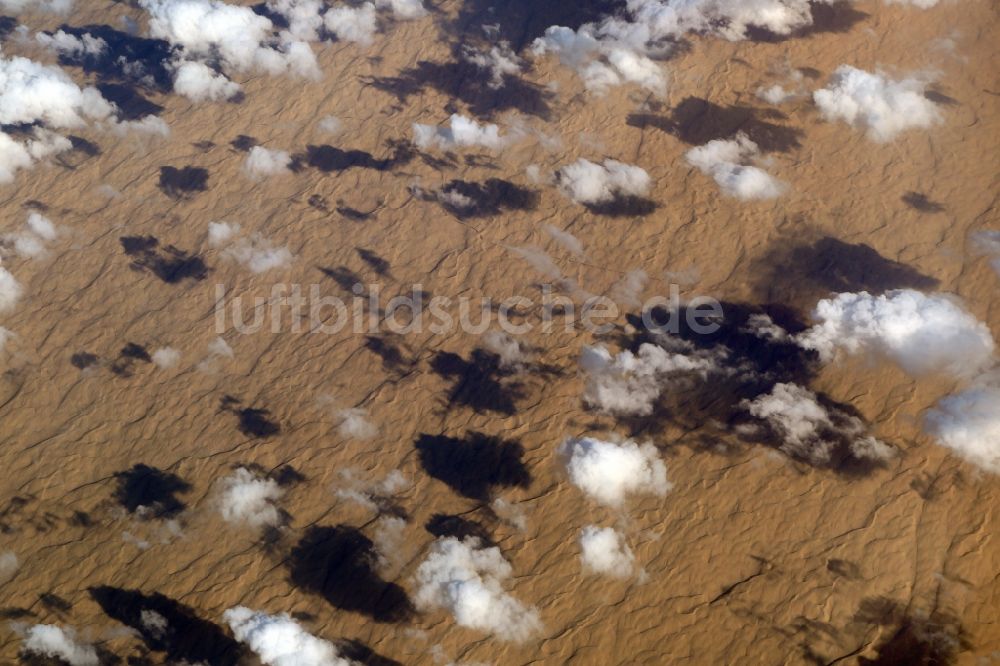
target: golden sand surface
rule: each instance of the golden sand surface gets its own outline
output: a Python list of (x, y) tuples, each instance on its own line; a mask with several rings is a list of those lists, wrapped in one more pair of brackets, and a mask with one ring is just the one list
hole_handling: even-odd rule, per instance
[[(517, 88), (492, 91), (449, 70), (463, 2), (442, 0), (426, 18), (387, 24), (369, 48), (335, 40), (312, 44), (324, 76), (317, 81), (245, 72), (241, 102), (193, 103), (174, 93), (144, 91), (170, 129), (168, 139), (83, 127), (77, 149), (42, 163), (0, 188), (0, 232), (15, 232), (33, 209), (52, 220), (61, 232), (42, 258), (5, 257), (3, 264), (25, 288), (20, 304), (0, 320), (13, 333), (0, 362), (0, 550), (17, 554), (18, 571), (0, 587), (0, 663), (17, 663), (25, 624), (61, 624), (129, 663), (227, 663), (218, 654), (257, 664), (235, 644), (221, 614), (233, 605), (293, 614), (312, 635), (371, 649), (367, 663), (626, 664), (758, 664), (913, 663), (927, 641), (945, 641), (954, 664), (1000, 664), (1000, 481), (935, 444), (922, 426), (922, 414), (961, 383), (946, 377), (911, 377), (887, 361), (847, 356), (820, 369), (810, 388), (855, 408), (877, 437), (900, 451), (886, 466), (854, 475), (810, 467), (762, 443), (744, 442), (714, 421), (710, 394), (681, 394), (664, 417), (637, 425), (585, 408), (580, 349), (600, 341), (617, 352), (635, 331), (621, 314), (610, 334), (537, 328), (523, 338), (535, 362), (508, 373), (483, 360), (481, 336), (463, 332), (221, 333), (233, 355), (212, 354), (217, 284), (233, 295), (268, 296), (274, 283), (321, 285), (323, 292), (348, 298), (351, 283), (380, 284), (385, 299), (419, 284), (428, 295), (538, 299), (546, 277), (512, 248), (539, 247), (582, 291), (608, 295), (630, 270), (648, 273), (647, 297), (680, 282), (683, 295), (710, 295), (734, 310), (777, 303), (806, 321), (817, 300), (833, 292), (909, 287), (953, 293), (999, 336), (998, 276), (973, 247), (969, 234), (998, 226), (998, 6), (990, 0), (945, 0), (930, 9), (860, 0), (808, 33), (781, 40), (729, 41), (692, 35), (686, 49), (661, 64), (670, 82), (664, 99), (630, 85), (593, 96), (554, 58), (536, 58)], [(459, 626), (447, 610), (412, 610), (413, 576), (435, 538), (425, 526), (440, 514), (477, 522), (512, 565), (507, 591), (538, 611), (544, 630), (521, 644)], [(841, 63), (897, 75), (925, 72), (943, 121), (878, 144), (855, 127), (822, 120), (808, 93), (776, 107), (754, 93), (799, 71), (804, 92), (820, 88)], [(568, 481), (558, 450), (564, 439), (583, 435), (633, 437), (658, 447), (673, 487), (664, 497), (636, 496), (622, 508), (602, 508)], [(550, 183), (532, 181), (529, 165), (545, 176), (581, 157), (639, 165), (652, 176), (651, 211), (598, 212), (572, 202)], [(476, 433), (519, 443), (527, 478), (464, 494), (429, 473), (419, 443), (475, 442)], [(782, 197), (752, 203), (721, 195), (715, 181), (684, 162), (689, 148), (743, 129), (760, 143), (769, 173), (789, 185)], [(268, 531), (224, 522), (217, 508), (218, 481), (242, 464), (291, 478), (280, 503), (286, 523)], [(454, 111), (525, 133), (504, 150), (416, 151), (406, 146), (413, 123), (443, 124)], [(626, 537), (643, 572), (626, 580), (590, 575), (581, 568), (577, 534), (587, 524), (614, 526)], [(208, 223), (225, 220), (289, 250), (291, 261), (258, 275), (208, 241)], [(69, 16), (25, 12), (17, 18), (34, 30), (143, 20), (141, 8), (104, 0), (79, 0)], [(427, 194), (456, 181), (488, 183), (516, 194), (471, 215), (458, 215)], [(406, 518), (398, 549), (377, 573), (342, 562), (375, 537), (384, 513)], [(298, 156), (294, 173), (255, 181), (246, 176), (238, 136)], [(123, 629), (129, 612), (145, 604), (168, 616), (193, 643), (170, 648)], [(379, 483), (397, 469), (408, 483), (372, 510), (337, 492)], [(344, 436), (337, 409), (363, 408), (378, 432), (369, 439)], [(8, 36), (2, 51), (54, 64), (54, 55)], [(552, 239), (545, 225), (571, 232), (585, 247), (578, 257)], [(175, 366), (162, 369), (142, 357), (168, 345), (181, 353)], [(136, 510), (145, 492), (160, 501), (160, 511)], [(64, 66), (81, 86), (99, 75)], [(318, 126), (325, 115), (342, 121), (335, 135)], [(511, 463), (483, 456), (487, 468)]]

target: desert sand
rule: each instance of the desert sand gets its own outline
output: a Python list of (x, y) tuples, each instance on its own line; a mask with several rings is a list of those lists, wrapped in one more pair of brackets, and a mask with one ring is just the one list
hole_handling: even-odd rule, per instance
[[(169, 125), (169, 137), (82, 126), (74, 149), (21, 171), (0, 190), (3, 234), (16, 234), (32, 211), (51, 219), (60, 232), (39, 257), (4, 255), (3, 265), (23, 286), (22, 298), (0, 321), (13, 334), (0, 353), (0, 552), (13, 552), (19, 564), (0, 588), (0, 663), (22, 660), (25, 628), (43, 623), (71, 627), (109, 663), (258, 663), (222, 618), (234, 606), (292, 615), (305, 630), (368, 664), (878, 664), (1000, 662), (1000, 478), (938, 445), (924, 426), (924, 413), (964, 383), (947, 375), (913, 376), (883, 358), (842, 354), (810, 375), (809, 388), (851, 408), (897, 454), (882, 465), (847, 471), (808, 464), (778, 452), (779, 442), (742, 438), (715, 410), (713, 390), (680, 390), (646, 418), (622, 418), (587, 407), (581, 349), (600, 342), (614, 353), (637, 342), (626, 304), (610, 332), (537, 328), (520, 339), (530, 361), (503, 369), (470, 332), (291, 333), (216, 331), (216, 284), (232, 295), (267, 296), (274, 284), (320, 285), (326, 294), (350, 298), (352, 284), (380, 285), (385, 299), (419, 285), (430, 296), (540, 299), (540, 284), (554, 281), (515, 249), (538, 248), (582, 291), (609, 295), (630, 271), (646, 271), (645, 298), (677, 284), (684, 296), (711, 295), (735, 318), (771, 304), (806, 326), (816, 302), (832, 293), (908, 289), (955, 294), (971, 314), (1000, 336), (999, 277), (969, 237), (998, 226), (998, 7), (991, 0), (944, 0), (929, 8), (864, 0), (819, 9), (814, 30), (735, 41), (695, 34), (659, 65), (669, 80), (663, 97), (631, 84), (594, 95), (555, 57), (531, 57), (528, 46), (550, 25), (599, 17), (604, 7), (582, 8), (441, 0), (424, 18), (383, 22), (371, 46), (329, 39), (312, 43), (322, 79), (235, 72), (243, 94), (235, 101), (193, 102), (167, 89), (130, 87), (86, 66), (61, 65), (79, 86), (114, 82), (147, 100), (128, 104), (138, 118), (151, 112)], [(513, 569), (503, 588), (537, 613), (542, 627), (525, 641), (511, 641), (459, 624), (448, 610), (414, 606), (415, 576), (437, 536), (479, 534), (495, 544)], [(941, 121), (877, 143), (856, 127), (822, 118), (811, 95), (843, 64), (900, 76), (921, 72)], [(559, 445), (582, 435), (653, 443), (672, 487), (665, 495), (637, 494), (620, 507), (601, 506), (570, 482)], [(780, 197), (756, 202), (723, 195), (712, 178), (684, 161), (687, 150), (741, 130), (758, 143), (767, 172), (788, 186)], [(645, 169), (653, 182), (644, 202), (615, 211), (579, 205), (550, 181), (553, 173), (580, 158), (616, 160)], [(282, 482), (281, 520), (267, 528), (225, 521), (219, 511), (219, 482), (241, 465)], [(480, 43), (490, 21), (532, 64), (497, 91), (455, 66), (457, 43)], [(412, 124), (444, 125), (454, 112), (522, 134), (504, 148), (416, 149)], [(78, 0), (68, 14), (20, 11), (14, 20), (34, 33), (61, 27), (147, 25), (143, 8), (108, 0)], [(581, 567), (578, 532), (590, 524), (615, 527), (633, 550), (638, 571), (625, 579), (596, 575)], [(259, 274), (209, 238), (209, 223), (223, 220), (288, 250), (287, 260)], [(252, 144), (292, 154), (292, 172), (254, 180), (243, 168)], [(489, 180), (471, 210), (448, 208), (434, 192)], [(56, 55), (10, 32), (2, 52), (56, 65)], [(391, 552), (378, 564), (370, 548), (390, 516), (404, 519)], [(757, 97), (759, 87), (791, 81), (804, 92), (778, 106)], [(341, 424), (345, 408), (361, 409), (377, 432), (357, 436)], [(546, 224), (574, 235), (584, 248), (577, 256), (546, 232)], [(166, 635), (143, 627), (144, 608), (167, 619)], [(173, 364), (150, 361), (165, 346), (181, 353)], [(221, 334), (232, 354), (209, 351)], [(326, 115), (340, 120), (336, 133), (319, 123)], [(378, 489), (396, 471), (406, 483)], [(521, 318), (537, 322), (535, 304)]]

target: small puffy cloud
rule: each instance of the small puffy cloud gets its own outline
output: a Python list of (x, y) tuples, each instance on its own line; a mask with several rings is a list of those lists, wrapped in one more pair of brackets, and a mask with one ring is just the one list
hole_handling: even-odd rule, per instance
[(450, 611), (459, 625), (495, 635), (502, 640), (521, 642), (531, 639), (543, 631), (537, 610), (522, 603), (504, 590), (503, 583), (512, 576), (512, 569), (497, 547), (482, 548), (478, 539), (471, 537), (461, 541), (452, 536), (434, 541), (427, 557), (419, 566), (415, 575), (417, 587), (414, 600), (419, 609), (443, 608)]
[(494, 89), (502, 88), (506, 77), (518, 74), (521, 70), (523, 62), (511, 49), (507, 42), (502, 42), (497, 45), (493, 45), (489, 50), (479, 50), (467, 45), (462, 52), (463, 60), (474, 65), (479, 68), (488, 72), (490, 76), (489, 86)]
[(166, 122), (160, 118), (154, 115), (147, 115), (140, 119), (136, 120), (119, 121), (114, 124), (113, 129), (118, 135), (124, 135), (130, 132), (151, 136), (158, 136), (162, 138), (168, 138), (170, 135), (170, 129)]
[(561, 63), (576, 70), (587, 90), (597, 94), (604, 94), (612, 87), (627, 83), (635, 83), (661, 96), (666, 92), (666, 77), (659, 65), (644, 52), (614, 39), (605, 39), (594, 33), (590, 26), (584, 26), (577, 31), (561, 26), (554, 26), (547, 29), (545, 35), (534, 42), (531, 50), (537, 57), (550, 53), (558, 56)]
[(636, 352), (625, 350), (614, 356), (603, 346), (585, 347), (581, 355), (580, 364), (587, 378), (583, 399), (588, 406), (614, 415), (647, 416), (652, 413), (655, 403), (673, 379), (681, 375), (706, 377), (709, 373), (724, 371), (724, 350), (701, 350), (681, 340), (670, 340), (675, 348), (669, 349), (657, 344), (643, 343)]
[(577, 257), (582, 257), (584, 253), (583, 243), (577, 237), (570, 233), (560, 229), (550, 224), (546, 224), (544, 228), (549, 235), (564, 249)]
[(73, 630), (69, 628), (65, 629), (55, 625), (38, 624), (30, 627), (25, 631), (21, 648), (24, 653), (58, 659), (70, 666), (97, 666), (100, 662), (96, 651), (94, 647), (78, 640)]
[(456, 113), (451, 116), (447, 126), (438, 126), (415, 123), (413, 126), (414, 140), (417, 146), (422, 149), (437, 149), (448, 151), (466, 147), (482, 147), (494, 150), (501, 149), (508, 141), (500, 137), (499, 129), (496, 124), (480, 124), (474, 120)]
[(341, 40), (355, 42), (364, 46), (372, 44), (377, 27), (375, 7), (371, 2), (365, 2), (357, 6), (351, 6), (340, 4), (328, 10), (324, 16), (324, 24), (327, 30), (335, 35)]
[(641, 305), (641, 297), (648, 281), (648, 275), (643, 269), (636, 269), (626, 273), (622, 278), (611, 287), (610, 296), (616, 303), (631, 307), (637, 307)]
[(24, 291), (21, 285), (8, 270), (0, 265), (0, 313), (6, 312), (12, 310), (16, 305), (20, 299)]
[(383, 9), (391, 11), (394, 19), (401, 20), (410, 20), (420, 18), (427, 15), (428, 13), (421, 0), (375, 0), (376, 8)]
[(991, 257), (990, 262), (994, 270), (1000, 275), (1000, 231), (996, 230), (986, 230), (975, 233), (971, 236), (977, 253)]
[(242, 264), (253, 273), (261, 273), (288, 265), (292, 259), (292, 254), (287, 248), (274, 245), (273, 243), (259, 234), (253, 234), (248, 237), (242, 236), (240, 225), (223, 222), (209, 222), (208, 241), (212, 247), (223, 248), (223, 256)]
[(271, 615), (240, 606), (225, 610), (223, 617), (231, 629), (236, 640), (248, 646), (266, 666), (354, 666), (354, 662), (340, 655), (335, 645), (308, 633), (293, 619), (286, 614)]
[(557, 175), (557, 182), (562, 192), (577, 203), (590, 204), (608, 203), (620, 197), (643, 196), (648, 192), (651, 186), (651, 179), (646, 171), (640, 167), (608, 159), (599, 165), (582, 158), (574, 163), (562, 168)]
[(20, 12), (29, 10), (40, 11), (63, 14), (68, 13), (71, 9), (73, 4), (73, 0), (0, 0), (0, 10), (7, 12)]
[(274, 76), (288, 72), (302, 76), (315, 77), (320, 73), (309, 45), (293, 38), (289, 32), (276, 35), (271, 20), (253, 11), (251, 7), (231, 5), (218, 0), (140, 0), (139, 4), (149, 14), (149, 30), (152, 37), (166, 40), (180, 50), (178, 61), (218, 60), (224, 69), (236, 71), (261, 71)]
[(376, 436), (378, 432), (377, 427), (368, 418), (367, 412), (361, 408), (348, 408), (337, 411), (336, 416), (339, 421), (338, 428), (338, 433), (344, 437), (358, 439), (370, 439)]
[(773, 85), (759, 88), (756, 95), (761, 99), (771, 104), (779, 105), (796, 97), (797, 93), (788, 91), (780, 84), (773, 84)]
[(40, 32), (35, 35), (35, 39), (38, 44), (61, 55), (69, 55), (77, 57), (103, 55), (108, 49), (108, 45), (105, 40), (87, 33), (78, 36), (69, 34), (62, 30), (51, 33)]
[(499, 356), (501, 367), (517, 369), (529, 363), (531, 359), (519, 341), (507, 333), (499, 331), (489, 331), (482, 336), (481, 340), (483, 349)]
[(266, 6), (269, 11), (285, 18), (289, 25), (288, 31), (296, 39), (306, 41), (314, 41), (318, 39), (320, 31), (323, 26), (322, 10), (325, 6), (324, 0), (267, 0)]
[(153, 363), (162, 369), (167, 369), (175, 366), (180, 360), (181, 354), (178, 350), (171, 347), (163, 347), (154, 351), (151, 356)]
[(666, 477), (666, 469), (655, 446), (648, 443), (641, 445), (629, 440), (618, 443), (587, 437), (567, 439), (560, 448), (571, 482), (600, 504), (612, 507), (621, 507), (629, 495), (647, 494), (663, 496), (670, 490), (671, 486)]
[(317, 129), (322, 132), (329, 134), (335, 134), (339, 133), (343, 126), (342, 122), (336, 117), (331, 115), (327, 115), (320, 119), (320, 120), (317, 124)]
[(409, 487), (409, 482), (403, 474), (397, 470), (393, 470), (381, 480), (373, 483), (369, 483), (359, 480), (351, 470), (345, 470), (341, 472), (342, 486), (336, 490), (336, 496), (340, 499), (355, 503), (371, 511), (379, 513), (392, 505), (391, 499)]
[(813, 93), (813, 99), (825, 119), (831, 121), (841, 120), (852, 126), (864, 129), (870, 139), (880, 142), (889, 141), (902, 131), (913, 128), (926, 128), (940, 120), (940, 114), (933, 103), (924, 96), (925, 82), (913, 77), (893, 81), (880, 72), (872, 73), (843, 64), (835, 72), (828, 86)]
[(636, 564), (634, 555), (620, 534), (614, 529), (609, 527), (603, 528), (590, 525), (583, 528), (580, 534), (579, 539), (581, 550), (581, 560), (586, 571), (618, 578), (629, 578), (636, 572)]
[(247, 524), (253, 527), (276, 527), (282, 523), (282, 514), (277, 503), (285, 492), (275, 480), (263, 477), (246, 468), (238, 468), (229, 476), (220, 481), (219, 509), (226, 522)]
[(885, 0), (887, 4), (896, 4), (911, 5), (921, 9), (928, 9), (937, 5), (939, 0)]
[(0, 554), (0, 584), (5, 583), (13, 578), (19, 567), (19, 562), (15, 553), (8, 551)]
[(886, 358), (901, 366), (906, 372), (915, 375), (942, 372), (961, 377), (971, 376), (991, 365), (995, 345), (989, 328), (965, 310), (955, 298), (942, 294), (927, 295), (913, 290), (896, 290), (877, 296), (864, 292), (839, 294), (832, 298), (821, 300), (814, 309), (813, 317), (817, 324), (797, 337), (800, 346), (818, 351), (825, 360), (831, 360), (839, 349), (852, 354), (865, 353)]
[(291, 156), (285, 151), (268, 149), (261, 146), (254, 146), (249, 152), (242, 169), (250, 178), (258, 180), (273, 176), (282, 175), (290, 173)]
[(221, 221), (218, 222), (210, 222), (208, 226), (208, 241), (211, 247), (221, 247), (240, 234), (241, 228), (239, 224), (225, 222)]
[(47, 218), (37, 212), (33, 211), (29, 215), (25, 226), (19, 231), (4, 235), (2, 239), (3, 245), (12, 249), (15, 254), (24, 257), (36, 258), (42, 256), (46, 253), (47, 243), (55, 240), (58, 235), (55, 225)]
[(758, 146), (741, 131), (734, 138), (726, 140), (718, 139), (690, 150), (686, 154), (687, 161), (704, 173), (712, 176), (725, 194), (744, 200), (754, 200), (778, 197), (785, 189), (784, 184), (771, 176), (765, 171), (749, 163), (760, 154)]
[(208, 353), (212, 356), (228, 358), (233, 358), (234, 354), (233, 350), (222, 337), (217, 337), (209, 343), (207, 349)]
[(229, 100), (238, 95), (242, 88), (223, 74), (200, 62), (190, 61), (180, 62), (175, 68), (174, 81), (174, 88), (175, 92), (197, 102)]
[(763, 420), (782, 441), (779, 450), (794, 458), (806, 461), (813, 465), (824, 466), (833, 462), (838, 446), (845, 444), (852, 457), (857, 460), (884, 461), (895, 455), (894, 449), (867, 434), (865, 425), (858, 417), (829, 409), (821, 403), (813, 392), (796, 384), (778, 383), (773, 386), (771, 391), (745, 403), (744, 406), (753, 417)]
[(995, 376), (982, 378), (972, 386), (959, 393), (944, 398), (926, 414), (926, 428), (939, 444), (950, 449), (956, 454), (983, 469), (1000, 475), (1000, 378)]
[(102, 120), (111, 117), (115, 110), (113, 105), (105, 99), (97, 89), (92, 87), (80, 88), (61, 68), (41, 64), (22, 57), (0, 58), (0, 125), (28, 125), (37, 123), (53, 129), (69, 129), (84, 127), (89, 120)]

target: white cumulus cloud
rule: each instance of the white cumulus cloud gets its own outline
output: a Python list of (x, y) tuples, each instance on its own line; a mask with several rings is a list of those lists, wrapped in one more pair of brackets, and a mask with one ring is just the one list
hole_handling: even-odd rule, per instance
[(641, 196), (646, 194), (651, 186), (651, 179), (647, 172), (640, 167), (609, 159), (598, 165), (583, 158), (574, 163), (562, 168), (556, 176), (560, 188), (566, 196), (581, 204), (593, 204), (606, 203), (623, 196)]
[(950, 449), (956, 454), (987, 471), (1000, 475), (1000, 379), (995, 374), (991, 377), (985, 376), (968, 388), (956, 394), (944, 398), (926, 414), (926, 426), (928, 431), (942, 445)]
[(447, 126), (439, 126), (415, 123), (413, 127), (415, 144), (422, 149), (437, 149), (448, 151), (466, 147), (482, 147), (494, 150), (501, 149), (508, 141), (500, 136), (499, 127), (495, 124), (481, 124), (472, 119), (456, 113), (451, 116)]
[(288, 152), (279, 150), (268, 149), (262, 146), (254, 146), (248, 154), (243, 166), (244, 171), (250, 178), (258, 180), (273, 176), (282, 175), (290, 173), (291, 158)]
[(583, 528), (579, 537), (579, 542), (581, 549), (581, 560), (586, 571), (618, 578), (630, 578), (636, 571), (636, 565), (635, 556), (621, 535), (615, 529), (608, 527), (602, 528), (592, 525)]
[(813, 92), (813, 99), (824, 118), (830, 121), (841, 120), (852, 126), (864, 129), (870, 139), (880, 142), (889, 141), (902, 131), (913, 128), (927, 128), (940, 120), (940, 114), (934, 104), (924, 96), (925, 82), (913, 77), (896, 80), (890, 79), (880, 72), (872, 73), (846, 65), (842, 65), (835, 71), (829, 86)]
[(63, 628), (55, 625), (39, 624), (28, 628), (24, 634), (22, 645), (22, 651), (29, 654), (38, 655), (61, 660), (70, 666), (98, 666), (99, 662), (96, 650), (90, 645), (79, 640), (73, 630), (69, 628)]
[(719, 139), (713, 140), (702, 146), (693, 148), (686, 153), (687, 161), (704, 173), (712, 176), (725, 194), (744, 200), (755, 200), (773, 198), (781, 195), (785, 188), (783, 183), (751, 163), (760, 153), (758, 146), (741, 131), (734, 138), (726, 140)]
[(912, 290), (896, 290), (877, 296), (867, 293), (842, 293), (819, 302), (813, 312), (816, 325), (799, 336), (798, 341), (804, 347), (817, 350), (825, 360), (831, 360), (839, 349), (852, 354), (865, 353), (890, 359), (912, 375), (942, 372), (961, 377), (971, 376), (991, 365), (995, 345), (989, 328), (965, 310), (955, 298), (942, 294), (926, 294)]
[(588, 437), (567, 439), (560, 448), (571, 482), (600, 504), (612, 507), (621, 507), (629, 495), (649, 494), (663, 497), (671, 488), (666, 476), (666, 469), (655, 446), (648, 443), (640, 445), (630, 439), (619, 443)]
[(277, 503), (285, 493), (275, 480), (263, 477), (246, 468), (238, 468), (230, 475), (220, 481), (219, 509), (224, 519), (229, 522), (247, 524), (253, 527), (275, 527), (282, 523), (282, 515)]
[(238, 606), (225, 611), (223, 618), (229, 625), (236, 640), (247, 645), (266, 666), (355, 666), (355, 662), (351, 661), (340, 655), (335, 645), (308, 633), (293, 619), (287, 614), (271, 615), (242, 606)]
[(445, 537), (434, 542), (427, 557), (418, 567), (415, 578), (418, 587), (414, 599), (417, 606), (422, 609), (444, 608), (450, 611), (459, 625), (495, 635), (503, 640), (522, 642), (540, 634), (542, 626), (537, 610), (524, 604), (505, 591), (503, 583), (512, 576), (512, 568), (496, 547), (482, 548), (478, 539), (471, 537), (461, 541), (453, 537)]

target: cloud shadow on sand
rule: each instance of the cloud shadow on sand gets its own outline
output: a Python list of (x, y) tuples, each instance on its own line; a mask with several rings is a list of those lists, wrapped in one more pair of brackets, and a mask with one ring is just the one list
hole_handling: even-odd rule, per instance
[(286, 562), (291, 583), (303, 590), (321, 596), (334, 607), (364, 615), (380, 623), (396, 623), (406, 621), (415, 613), (405, 591), (397, 584), (383, 580), (374, 569), (377, 558), (373, 542), (358, 530), (349, 526), (339, 525), (331, 527), (312, 526), (292, 550)]
[[(199, 617), (193, 609), (159, 593), (150, 593), (107, 586), (89, 588), (90, 595), (108, 616), (132, 628), (151, 651), (164, 653), (166, 663), (202, 663), (220, 666), (235, 666), (241, 663), (245, 656), (244, 648), (217, 625)], [(166, 627), (162, 628), (147, 621), (153, 612), (166, 620)]]
[(158, 239), (152, 236), (124, 236), (119, 239), (125, 254), (132, 259), (130, 266), (133, 270), (151, 273), (167, 284), (177, 284), (186, 279), (200, 281), (207, 278), (209, 270), (202, 258), (170, 245), (161, 246)]
[(519, 441), (507, 440), (477, 432), (468, 432), (464, 438), (457, 438), (440, 435), (420, 434), (414, 445), (418, 453), (421, 465), (430, 476), (443, 482), (462, 496), (482, 502), (489, 501), (492, 490), (497, 487), (529, 487), (532, 476), (523, 462), (524, 450)]
[(885, 257), (869, 245), (848, 243), (829, 236), (810, 241), (799, 238), (776, 241), (765, 254), (753, 262), (750, 272), (757, 277), (753, 283), (759, 299), (769, 302), (784, 302), (809, 311), (817, 301), (833, 293), (866, 291), (877, 295), (890, 290), (906, 288), (921, 290), (934, 290), (939, 284), (938, 280), (921, 272), (910, 266)]
[(514, 370), (502, 367), (500, 356), (480, 349), (474, 349), (467, 360), (456, 354), (448, 352), (438, 352), (431, 362), (431, 369), (440, 376), (455, 381), (448, 398), (449, 405), (461, 405), (469, 407), (478, 412), (493, 412), (509, 416), (516, 413), (516, 402), (526, 396), (522, 383), (514, 377)]
[[(698, 333), (689, 326), (687, 309), (678, 310), (679, 331), (666, 334), (656, 329), (667, 321), (671, 313), (662, 309), (652, 310), (652, 320), (635, 315), (626, 317), (638, 333), (623, 338), (623, 346), (635, 353), (645, 343), (674, 348), (674, 335), (691, 349), (718, 354), (721, 366), (734, 372), (701, 374), (691, 373), (673, 375), (648, 416), (623, 416), (618, 420), (636, 438), (662, 433), (664, 425), (673, 425), (690, 434), (683, 439), (686, 443), (719, 451), (729, 443), (759, 445), (780, 449), (788, 458), (808, 466), (830, 470), (847, 478), (863, 476), (885, 466), (885, 461), (859, 455), (852, 446), (856, 433), (850, 429), (855, 420), (868, 430), (868, 424), (854, 406), (839, 402), (818, 391), (814, 391), (818, 402), (826, 409), (831, 425), (821, 427), (819, 434), (827, 445), (824, 456), (816, 456), (810, 447), (785, 447), (784, 437), (768, 423), (754, 419), (747, 410), (746, 403), (772, 392), (777, 384), (794, 384), (809, 390), (821, 366), (817, 353), (802, 348), (789, 337), (778, 339), (755, 334), (750, 317), (766, 315), (792, 337), (806, 329), (795, 310), (779, 305), (755, 305), (722, 302), (723, 318), (711, 320), (720, 327), (713, 333)], [(695, 322), (704, 325), (708, 320), (695, 318)]]
[(177, 475), (143, 464), (137, 464), (128, 470), (116, 473), (117, 485), (114, 495), (115, 500), (131, 513), (140, 513), (158, 518), (170, 518), (184, 510), (186, 506), (176, 495), (191, 491), (191, 486)]
[(716, 139), (728, 139), (738, 132), (744, 132), (756, 143), (762, 152), (787, 152), (801, 146), (800, 139), (804, 134), (803, 130), (769, 121), (788, 119), (783, 113), (774, 109), (759, 109), (740, 105), (722, 106), (701, 98), (689, 96), (683, 100), (666, 115), (658, 115), (654, 113), (639, 113), (628, 115), (627, 124), (634, 127), (643, 128), (653, 127), (673, 135), (685, 143), (697, 146)]

